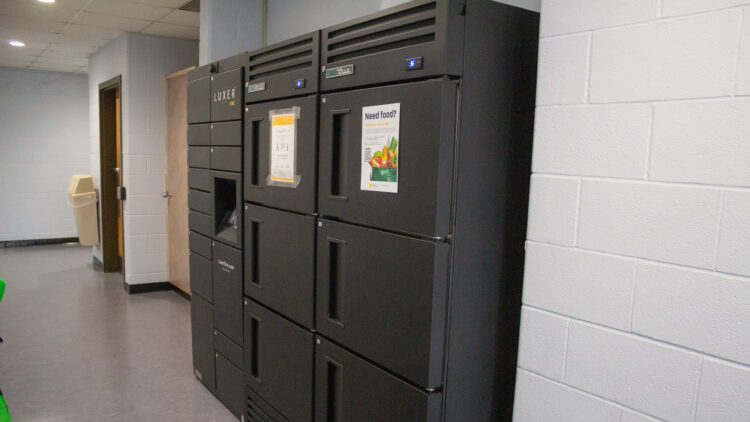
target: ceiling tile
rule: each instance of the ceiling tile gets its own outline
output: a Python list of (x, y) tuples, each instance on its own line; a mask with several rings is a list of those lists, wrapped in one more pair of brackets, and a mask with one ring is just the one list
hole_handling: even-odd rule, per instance
[(44, 50), (49, 46), (49, 42), (40, 41), (36, 41), (25, 39), (21, 39), (25, 43), (25, 47), (16, 47), (9, 45), (7, 40), (3, 39), (0, 45), (3, 49), (6, 49), (10, 51), (17, 52), (23, 54), (24, 51), (35, 50)]
[(28, 31), (20, 29), (13, 29), (0, 27), (0, 40), (4, 43), (11, 39), (18, 39), (27, 42), (35, 41), (48, 42), (57, 39), (58, 34), (48, 32), (36, 31)]
[(76, 37), (80, 37), (84, 39), (91, 38), (95, 38), (112, 40), (120, 36), (124, 32), (121, 30), (117, 30), (101, 28), (86, 25), (72, 24), (61, 34), (61, 37), (66, 36), (70, 38)]
[(12, 29), (19, 29), (28, 31), (59, 32), (65, 28), (66, 24), (61, 22), (53, 22), (36, 18), (31, 18), (20, 16), (13, 16), (4, 14), (0, 14), (0, 27)]
[(66, 58), (48, 57), (43, 54), (38, 56), (34, 64), (62, 65), (78, 67), (85, 65), (89, 62), (86, 58)]
[(167, 23), (156, 22), (149, 26), (145, 30), (141, 31), (146, 34), (156, 35), (170, 37), (197, 40), (199, 37), (199, 28), (169, 24)]
[(38, 70), (54, 71), (63, 72), (73, 72), (80, 67), (76, 65), (51, 64), (40, 63), (36, 63), (28, 66), (29, 69)]
[(86, 59), (89, 55), (89, 53), (77, 52), (64, 52), (49, 50), (50, 49), (43, 51), (42, 55), (46, 57), (67, 58), (81, 58)]
[(135, 3), (119, 0), (107, 0), (105, 1), (93, 1), (86, 9), (87, 11), (129, 18), (156, 21), (169, 14), (170, 9), (146, 4)]
[(146, 4), (164, 7), (176, 9), (181, 7), (190, 2), (190, 0), (127, 0), (130, 2), (135, 3)]
[(26, 47), (22, 48), (14, 47), (7, 45), (0, 45), (0, 54), (11, 55), (17, 55), (21, 56), (28, 55), (37, 55), (44, 51), (44, 49), (38, 48), (30, 48)]
[(10, 59), (4, 59), (0, 58), (0, 66), (7, 67), (17, 67), (24, 68), (31, 64), (31, 60), (25, 61), (21, 61)]
[(102, 28), (130, 32), (138, 32), (142, 30), (151, 23), (150, 21), (102, 14), (83, 11), (75, 20), (76, 23), (86, 25)]
[(174, 24), (179, 25), (188, 26), (199, 27), (200, 14), (196, 12), (191, 12), (180, 10), (175, 10), (160, 20), (162, 22)]
[(87, 56), (96, 52), (99, 48), (95, 46), (85, 45), (81, 44), (67, 43), (69, 44), (50, 43), (48, 47), (50, 51), (56, 52), (76, 54), (82, 54)]
[(55, 0), (54, 4), (62, 6), (69, 9), (79, 10), (88, 4), (91, 0)]
[(56, 22), (66, 23), (77, 13), (75, 9), (68, 8), (56, 3), (50, 4), (46, 4), (35, 1), (4, 0), (0, 2), (0, 14), (39, 19)]

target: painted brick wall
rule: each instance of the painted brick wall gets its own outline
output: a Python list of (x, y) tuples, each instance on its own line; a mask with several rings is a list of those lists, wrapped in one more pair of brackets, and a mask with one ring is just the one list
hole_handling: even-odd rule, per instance
[(750, 0), (543, 0), (535, 141), (515, 413), (514, 422), (750, 422)]
[(0, 68), (0, 162), (0, 240), (22, 240), (73, 237), (77, 236), (73, 212), (68, 204), (66, 190), (72, 174), (89, 173), (88, 146), (88, 104), (86, 75), (7, 68)]

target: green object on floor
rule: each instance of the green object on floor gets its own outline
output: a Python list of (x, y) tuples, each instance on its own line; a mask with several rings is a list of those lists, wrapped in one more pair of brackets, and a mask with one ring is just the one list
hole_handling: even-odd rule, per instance
[[(10, 415), (5, 401), (1, 390), (0, 392), (0, 422), (11, 422)], [(0, 300), (1, 302), (5, 291), (5, 282), (0, 279)], [(1, 338), (0, 342), (2, 342)]]

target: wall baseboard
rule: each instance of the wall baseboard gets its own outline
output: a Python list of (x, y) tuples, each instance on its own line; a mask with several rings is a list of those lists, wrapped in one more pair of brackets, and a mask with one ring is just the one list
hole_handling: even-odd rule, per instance
[(95, 256), (92, 257), (93, 268), (98, 271), (103, 271), (103, 264), (101, 260), (100, 260)]
[(62, 238), (40, 239), (20, 240), (16, 240), (0, 241), (0, 248), (23, 247), (30, 246), (49, 245), (71, 243), (78, 243), (79, 239), (76, 237), (71, 237), (67, 238)]
[(184, 292), (169, 282), (161, 282), (137, 284), (129, 284), (123, 281), (123, 289), (129, 294), (136, 294), (153, 292), (158, 291), (166, 291), (173, 290), (173, 291), (187, 300), (190, 301), (190, 295)]

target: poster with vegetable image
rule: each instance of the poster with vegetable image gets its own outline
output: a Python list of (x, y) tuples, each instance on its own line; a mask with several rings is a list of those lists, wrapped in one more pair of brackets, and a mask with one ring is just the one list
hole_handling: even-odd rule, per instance
[(369, 106), (362, 109), (362, 139), (361, 190), (394, 193), (398, 193), (399, 141), (400, 103)]

